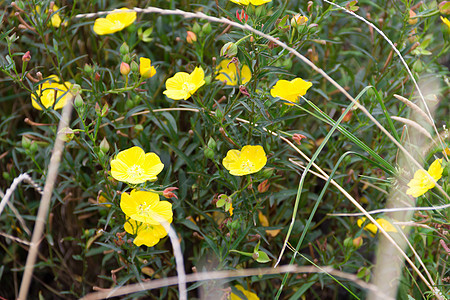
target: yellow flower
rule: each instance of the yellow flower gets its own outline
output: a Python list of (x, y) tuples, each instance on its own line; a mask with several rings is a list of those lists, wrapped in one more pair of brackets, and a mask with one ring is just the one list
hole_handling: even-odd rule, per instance
[(237, 150), (229, 150), (227, 154), (222, 163), (226, 169), (230, 172), (231, 175), (240, 176), (255, 173), (259, 171), (266, 165), (267, 159), (266, 155), (262, 146), (258, 145), (254, 146), (250, 145), (245, 145), (241, 151)]
[(199, 88), (205, 84), (204, 77), (204, 70), (200, 67), (196, 67), (193, 72), (189, 74), (185, 72), (179, 72), (177, 73), (166, 81), (166, 91), (162, 92), (169, 98), (175, 100), (179, 100), (183, 99), (186, 100), (192, 96), (197, 90)]
[(143, 57), (141, 57), (140, 60), (139, 71), (142, 77), (145, 78), (149, 78), (153, 77), (156, 73), (155, 67), (151, 66), (151, 60), (147, 58)]
[(172, 205), (169, 201), (160, 201), (158, 194), (153, 192), (132, 190), (130, 194), (124, 192), (121, 196), (120, 206), (123, 212), (129, 217), (134, 220), (152, 225), (159, 225), (163, 222), (167, 222), (171, 223), (173, 218)]
[[(236, 285), (235, 287), (244, 294), (245, 297), (249, 300), (259, 300), (260, 298), (254, 293), (250, 291), (245, 290), (243, 286), (239, 285)], [(242, 298), (237, 295), (233, 293), (232, 292), (230, 300), (241, 300)]]
[[(225, 81), (227, 85), (238, 85), (238, 78), (236, 70), (236, 66), (234, 63), (230, 63), (231, 60), (223, 60), (216, 68), (219, 72), (215, 79), (221, 81)], [(241, 80), (241, 84), (244, 84), (248, 82), (251, 78), (252, 77), (250, 69), (247, 65), (243, 65), (239, 75)]]
[[(396, 228), (388, 221), (384, 219), (380, 218), (376, 219), (376, 220), (380, 225), (386, 232), (397, 232)], [(366, 225), (365, 225), (363, 229), (368, 231), (372, 233), (372, 234), (376, 234), (378, 230), (378, 229), (375, 224), (371, 223), (370, 223)], [(359, 219), (358, 218), (357, 223), (358, 227), (362, 228), (361, 227), (364, 222), (365, 222), (366, 218), (367, 217), (363, 217)]]
[(151, 247), (155, 245), (159, 242), (161, 238), (165, 237), (168, 234), (162, 225), (153, 225), (136, 221), (130, 218), (124, 225), (125, 231), (131, 234), (135, 234), (137, 235), (134, 240), (133, 243), (138, 246), (145, 245)]
[[(298, 102), (299, 97), (305, 95), (308, 89), (312, 86), (312, 82), (307, 82), (300, 78), (296, 78), (291, 81), (283, 80), (278, 80), (276, 84), (273, 87), (270, 92), (273, 97), (278, 97), (281, 99), (286, 100), (292, 102)], [(285, 103), (291, 105), (293, 104)]]
[(296, 14), (291, 20), (291, 24), (295, 24), (299, 26), (306, 24), (308, 21), (308, 17), (304, 16), (300, 14)]
[(230, 0), (231, 2), (242, 5), (247, 5), (252, 4), (256, 6), (257, 6), (273, 1), (271, 0)]
[(450, 28), (450, 21), (448, 19), (441, 16), (442, 17), (440, 17), (444, 24), (447, 25), (448, 28)]
[[(53, 5), (52, 9), (53, 13), (50, 21), (53, 27), (58, 28), (62, 25), (61, 24), (64, 26), (67, 26), (67, 21), (63, 23), (61, 17), (60, 17), (58, 12), (55, 12), (59, 10), (58, 6), (54, 5)], [(41, 9), (41, 7), (40, 6), (36, 6), (36, 10), (39, 14)], [(46, 10), (46, 13), (48, 13), (48, 10)]]
[(414, 177), (408, 184), (409, 188), (405, 193), (414, 197), (418, 197), (426, 193), (430, 189), (432, 189), (436, 184), (428, 178), (427, 173), (436, 181), (437, 181), (442, 177), (443, 169), (441, 165), (442, 159), (436, 159), (430, 166), (427, 172), (423, 170), (417, 170), (414, 175)]
[(111, 160), (111, 174), (114, 179), (132, 184), (137, 184), (142, 183), (148, 180), (153, 181), (157, 180), (157, 175), (161, 172), (164, 167), (159, 157), (154, 153), (145, 153), (144, 150), (136, 146), (120, 152), (119, 152), (115, 159)]
[[(36, 92), (38, 96), (36, 98), (35, 94), (31, 94), (32, 106), (38, 110), (42, 110), (41, 105), (40, 107), (39, 102), (46, 108), (52, 107), (54, 105), (55, 110), (59, 109), (65, 106), (68, 101), (75, 97), (68, 91), (73, 85), (69, 82), (64, 82), (64, 84), (58, 83), (59, 79), (56, 75), (52, 75), (47, 77), (45, 82), (41, 84)], [(54, 103), (56, 99), (56, 104)]]
[(122, 30), (130, 25), (135, 22), (137, 14), (136, 12), (119, 12), (122, 10), (128, 10), (128, 8), (124, 7), (122, 8), (113, 10), (112, 13), (108, 14), (105, 18), (100, 18), (96, 19), (94, 25), (93, 29), (96, 34), (101, 35), (111, 34)]

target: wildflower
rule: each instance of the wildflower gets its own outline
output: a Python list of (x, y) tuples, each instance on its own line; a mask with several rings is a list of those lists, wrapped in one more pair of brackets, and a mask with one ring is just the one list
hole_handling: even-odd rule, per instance
[[(238, 78), (237, 73), (236, 64), (232, 63), (230, 59), (224, 60), (216, 67), (219, 73), (215, 78), (216, 80), (225, 81), (227, 85), (233, 86), (238, 84)], [(240, 72), (240, 79), (242, 84), (247, 83), (251, 79), (252, 75), (250, 69), (247, 65), (243, 65)]]
[(159, 242), (161, 238), (165, 237), (168, 234), (162, 225), (153, 225), (136, 221), (130, 218), (124, 225), (125, 231), (131, 234), (135, 234), (137, 235), (134, 240), (133, 243), (138, 246), (145, 245), (151, 247), (155, 245)]
[(171, 197), (178, 199), (177, 195), (174, 193), (173, 192), (173, 191), (179, 189), (176, 187), (170, 187), (166, 188), (163, 192), (163, 196), (166, 198), (173, 198)]
[(444, 24), (447, 25), (448, 28), (450, 28), (450, 21), (448, 19), (441, 16), (442, 17), (440, 17)]
[(186, 40), (189, 44), (193, 44), (192, 43), (197, 41), (197, 37), (195, 33), (191, 31), (187, 31), (187, 35)]
[[(244, 287), (240, 285), (236, 285), (235, 288), (243, 293), (245, 297), (249, 300), (259, 300), (260, 298), (254, 293), (250, 291), (244, 289)], [(233, 293), (231, 293), (231, 295), (230, 300), (241, 300), (242, 298), (237, 295)]]
[(111, 34), (120, 31), (134, 23), (136, 19), (137, 13), (135, 12), (119, 12), (122, 10), (128, 10), (128, 8), (124, 7), (122, 8), (113, 10), (112, 13), (108, 14), (105, 18), (100, 18), (96, 19), (94, 25), (93, 29), (96, 34), (101, 35)]
[(204, 70), (200, 67), (196, 67), (193, 72), (189, 74), (185, 72), (179, 72), (177, 73), (166, 81), (166, 91), (162, 92), (169, 98), (175, 100), (179, 100), (183, 99), (186, 100), (192, 96), (197, 90), (199, 88), (205, 84), (204, 75)]
[(257, 6), (273, 1), (271, 0), (230, 0), (231, 2), (242, 5), (247, 5), (251, 4), (255, 6)]
[(60, 109), (65, 106), (67, 102), (71, 100), (75, 96), (68, 91), (73, 85), (69, 82), (64, 82), (64, 84), (58, 83), (59, 79), (56, 75), (52, 75), (47, 77), (45, 82), (40, 85), (37, 92), (38, 97), (31, 93), (32, 106), (38, 110), (42, 110), (42, 108), (38, 102), (40, 102), (44, 108), (48, 108), (54, 106), (54, 110)]
[[(387, 232), (397, 232), (396, 228), (388, 221), (384, 219), (380, 218), (376, 219), (376, 220), (383, 229)], [(368, 231), (372, 233), (372, 234), (376, 234), (378, 230), (377, 226), (375, 224), (371, 223), (366, 225), (365, 225), (363, 229)], [(361, 227), (364, 222), (365, 222), (366, 218), (367, 217), (363, 217), (359, 219), (358, 218), (357, 223), (358, 227), (362, 228)]]
[(414, 197), (418, 197), (426, 193), (430, 189), (431, 189), (435, 186), (435, 182), (431, 181), (428, 175), (429, 175), (435, 180), (433, 181), (438, 181), (442, 177), (443, 169), (441, 165), (442, 159), (436, 159), (430, 166), (427, 172), (423, 170), (417, 170), (414, 175), (414, 177), (408, 184), (409, 188), (405, 193)]
[(254, 146), (250, 145), (245, 145), (241, 151), (237, 150), (229, 150), (226, 157), (224, 158), (222, 163), (226, 169), (230, 172), (231, 175), (240, 176), (255, 173), (259, 171), (266, 165), (267, 159), (266, 155), (262, 146), (258, 145)]
[(157, 175), (161, 172), (164, 167), (159, 157), (154, 153), (144, 153), (144, 150), (136, 146), (120, 152), (119, 152), (115, 159), (111, 160), (111, 174), (114, 179), (132, 184), (137, 184), (142, 183), (148, 180), (153, 181), (157, 180)]
[(153, 192), (132, 190), (130, 194), (124, 192), (121, 196), (120, 206), (123, 212), (129, 217), (134, 220), (152, 225), (160, 225), (160, 223), (165, 222), (171, 223), (173, 218), (172, 205), (169, 201), (160, 201), (158, 194)]
[[(291, 81), (283, 80), (278, 80), (276, 84), (272, 88), (270, 92), (273, 97), (278, 97), (281, 99), (286, 100), (292, 102), (298, 102), (298, 97), (305, 95), (308, 89), (312, 86), (312, 82), (307, 82), (300, 78), (296, 78)], [(293, 105), (288, 103), (287, 103), (287, 105)]]
[(308, 21), (308, 17), (304, 16), (303, 16), (300, 14), (296, 14), (291, 20), (291, 25), (294, 26), (300, 26), (306, 24)]
[(140, 58), (139, 71), (140, 73), (143, 78), (149, 78), (153, 77), (156, 73), (155, 67), (151, 66), (151, 60), (147, 58), (143, 57)]
[[(61, 17), (60, 17), (58, 12), (57, 12), (59, 8), (55, 5), (52, 6), (52, 11), (54, 12), (52, 15), (50, 22), (53, 27), (58, 28), (62, 25), (61, 24), (64, 26), (67, 26), (67, 22), (64, 22), (63, 24)], [(36, 6), (36, 10), (39, 14), (40, 12), (41, 6)], [(48, 13), (48, 10), (46, 10), (46, 13)]]

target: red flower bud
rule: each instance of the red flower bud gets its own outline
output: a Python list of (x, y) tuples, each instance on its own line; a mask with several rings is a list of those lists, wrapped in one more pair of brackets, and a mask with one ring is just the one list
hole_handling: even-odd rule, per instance
[(267, 191), (269, 189), (270, 185), (269, 181), (268, 180), (267, 178), (266, 180), (265, 180), (258, 185), (257, 189), (259, 193), (263, 193)]
[(236, 13), (236, 18), (241, 22), (245, 22), (243, 23), (247, 22), (248, 18), (248, 16), (245, 12), (243, 8), (241, 11), (237, 10)]
[(299, 145), (301, 145), (301, 140), (307, 138), (307, 137), (301, 134), (294, 134), (293, 137), (292, 137), (295, 142)]
[(178, 199), (177, 195), (172, 192), (173, 191), (179, 189), (176, 187), (170, 187), (166, 188), (163, 192), (163, 196), (166, 198), (170, 198), (174, 197), (174, 198)]
[(31, 60), (31, 56), (30, 51), (27, 51), (22, 57), (22, 61), (25, 62), (27, 62)]

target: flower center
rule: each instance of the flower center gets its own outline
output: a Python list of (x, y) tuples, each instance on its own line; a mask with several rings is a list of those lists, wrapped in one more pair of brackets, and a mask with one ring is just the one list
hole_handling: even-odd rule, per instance
[(182, 86), (182, 88), (185, 92), (189, 92), (194, 89), (195, 89), (195, 85), (192, 83), (188, 82), (184, 82)]
[(144, 172), (142, 168), (138, 165), (132, 165), (128, 170), (128, 176), (133, 178), (140, 177), (142, 176)]
[(241, 163), (241, 169), (245, 171), (246, 172), (250, 172), (254, 169), (254, 165), (250, 160), (246, 160)]
[[(148, 217), (152, 214), (151, 213), (150, 205), (147, 205), (146, 201), (138, 206), (139, 215)], [(147, 228), (149, 227), (144, 227)]]

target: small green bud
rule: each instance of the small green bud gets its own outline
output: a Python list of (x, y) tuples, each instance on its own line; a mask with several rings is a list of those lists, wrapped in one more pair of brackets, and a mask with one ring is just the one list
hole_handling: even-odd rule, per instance
[(269, 178), (273, 175), (274, 171), (274, 169), (272, 168), (266, 168), (262, 170), (261, 174), (263, 178)]
[(38, 151), (38, 147), (37, 143), (33, 141), (30, 146), (30, 149), (31, 153), (34, 153)]
[(134, 130), (135, 128), (136, 132), (140, 132), (143, 131), (144, 128), (143, 127), (141, 124), (137, 124), (136, 126), (135, 124)]
[(135, 106), (133, 101), (130, 99), (128, 99), (125, 104), (127, 105), (125, 106), (129, 109), (131, 109)]
[(110, 147), (109, 143), (108, 142), (105, 137), (104, 137), (100, 144), (100, 149), (103, 153), (107, 153), (109, 151)]
[(202, 30), (203, 34), (208, 35), (212, 30), (211, 24), (210, 23), (206, 23), (202, 26)]
[(212, 76), (211, 75), (207, 75), (209, 76), (204, 77), (205, 83), (207, 85), (211, 83)]
[(125, 43), (123, 43), (120, 48), (120, 52), (123, 56), (124, 55), (129, 53), (129, 48), (127, 44)]
[(9, 180), (11, 177), (9, 173), (7, 172), (3, 172), (2, 175), (5, 180)]
[(353, 239), (351, 237), (347, 237), (344, 241), (344, 246), (347, 248), (352, 248), (353, 246)]
[(67, 142), (71, 141), (73, 138), (74, 137), (74, 133), (72, 129), (67, 127), (63, 127), (58, 133), (59, 138), (64, 141)]
[(139, 71), (139, 65), (134, 61), (132, 61), (131, 64), (131, 71), (134, 73), (138, 73)]
[(220, 109), (216, 109), (215, 114), (217, 118), (222, 119), (223, 117), (223, 113)]
[(93, 69), (91, 65), (87, 64), (85, 64), (84, 68), (84, 72), (89, 73), (87, 74), (91, 74), (93, 71)]
[(419, 59), (414, 62), (412, 67), (415, 72), (420, 73), (422, 72), (424, 68), (423, 69), (423, 65), (420, 59)]
[(77, 94), (75, 97), (74, 104), (77, 108), (81, 108), (84, 104), (83, 100), (80, 94)]
[(205, 157), (207, 157), (209, 159), (213, 160), (215, 155), (214, 151), (213, 150), (209, 148), (205, 148), (204, 153)]
[(22, 136), (22, 147), (26, 149), (29, 149), (31, 144), (31, 140), (26, 137), (27, 136)]
[(192, 31), (196, 34), (198, 35), (200, 33), (201, 29), (200, 25), (196, 22), (195, 22), (192, 28)]
[(211, 136), (210, 138), (207, 145), (209, 146), (207, 147), (213, 150), (215, 149), (217, 145), (215, 141)]
[(131, 58), (129, 54), (125, 54), (123, 57), (123, 62), (127, 64), (129, 64), (131, 62)]
[(238, 50), (238, 49), (235, 43), (231, 42), (227, 42), (221, 49), (220, 52), (220, 56), (231, 57), (235, 56), (237, 54)]

